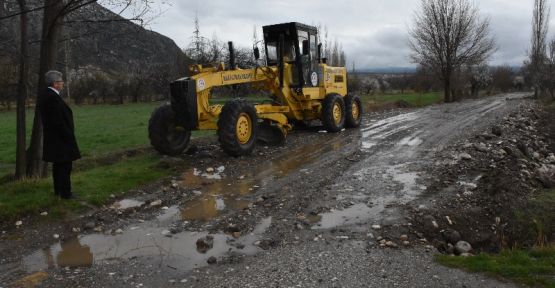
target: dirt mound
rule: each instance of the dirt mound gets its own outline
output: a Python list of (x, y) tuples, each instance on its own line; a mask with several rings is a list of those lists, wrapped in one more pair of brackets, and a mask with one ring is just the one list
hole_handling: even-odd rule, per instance
[(431, 175), (437, 175), (437, 180), (427, 188), (428, 206), (416, 203), (417, 208), (412, 211), (416, 232), (424, 236), (442, 251), (451, 254), (456, 243), (449, 243), (453, 231), (463, 240), (469, 242), (476, 251), (496, 252), (502, 247), (531, 246), (555, 240), (555, 215), (552, 205), (546, 205), (546, 200), (536, 201), (546, 197), (551, 197), (546, 182), (553, 180), (555, 169), (554, 143), (555, 129), (555, 113), (533, 106), (523, 108), (503, 119), (499, 123), (473, 138), (448, 149), (441, 162), (431, 169)]

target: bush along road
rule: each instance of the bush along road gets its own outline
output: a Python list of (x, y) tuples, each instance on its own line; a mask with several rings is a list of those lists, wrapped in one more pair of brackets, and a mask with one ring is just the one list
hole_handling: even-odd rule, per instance
[[(0, 240), (0, 283), (30, 287), (159, 287), (163, 285), (182, 287), (287, 287), (299, 285), (303, 287), (516, 287), (505, 278), (494, 278), (444, 266), (438, 262), (455, 265), (434, 257), (441, 253), (456, 260), (482, 252), (494, 252), (517, 243), (525, 248), (554, 241), (547, 213), (530, 217), (528, 205), (542, 205), (538, 197), (550, 197), (547, 189), (552, 185), (554, 157), (553, 132), (543, 108), (524, 94), (508, 94), (488, 98), (432, 106), (418, 110), (401, 109), (384, 112), (366, 113), (362, 128), (334, 134), (322, 133), (317, 126), (293, 132), (283, 147), (258, 147), (250, 157), (233, 158), (226, 156), (213, 138), (196, 139), (189, 153), (177, 158), (163, 157), (157, 166), (175, 171), (174, 176), (130, 191), (125, 197), (116, 195), (109, 205), (63, 221), (44, 221), (7, 224)], [(538, 229), (530, 229), (529, 220), (535, 218)]]

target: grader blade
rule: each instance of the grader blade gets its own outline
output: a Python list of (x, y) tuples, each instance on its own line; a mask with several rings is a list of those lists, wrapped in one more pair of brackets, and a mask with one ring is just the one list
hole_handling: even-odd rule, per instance
[(259, 124), (257, 139), (259, 141), (269, 145), (284, 145), (286, 137), (286, 133), (277, 125), (273, 123), (269, 123), (265, 121)]

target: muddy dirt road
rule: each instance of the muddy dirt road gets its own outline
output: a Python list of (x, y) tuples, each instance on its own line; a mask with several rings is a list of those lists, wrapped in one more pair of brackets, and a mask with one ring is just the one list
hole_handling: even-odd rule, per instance
[[(130, 197), (68, 222), (44, 227), (31, 227), (24, 231), (8, 231), (1, 241), (3, 257), (0, 267), (1, 288), (11, 283), (39, 283), (40, 287), (157, 287), (163, 286), (190, 287), (370, 287), (513, 287), (486, 277), (446, 268), (434, 263), (433, 256), (437, 251), (418, 235), (403, 235), (412, 224), (406, 218), (406, 208), (425, 191), (435, 177), (426, 173), (448, 146), (472, 136), (527, 102), (523, 94), (512, 94), (452, 104), (439, 105), (417, 110), (407, 110), (368, 114), (360, 130), (348, 130), (335, 135), (320, 132), (318, 127), (290, 134), (286, 147), (259, 147), (253, 156), (236, 159), (227, 157), (218, 149), (214, 139), (199, 141), (196, 154), (166, 159), (166, 163), (181, 171), (177, 177), (137, 191)], [(60, 241), (52, 238), (53, 233), (60, 234)]]

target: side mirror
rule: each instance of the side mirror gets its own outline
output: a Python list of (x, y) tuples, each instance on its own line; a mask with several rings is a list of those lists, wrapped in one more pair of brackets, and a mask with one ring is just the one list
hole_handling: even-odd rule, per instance
[(307, 40), (303, 40), (302, 43), (302, 55), (309, 55), (310, 51), (309, 53), (309, 41)]
[(254, 50), (254, 56), (256, 60), (259, 60), (260, 58), (260, 51), (258, 47), (255, 47)]

